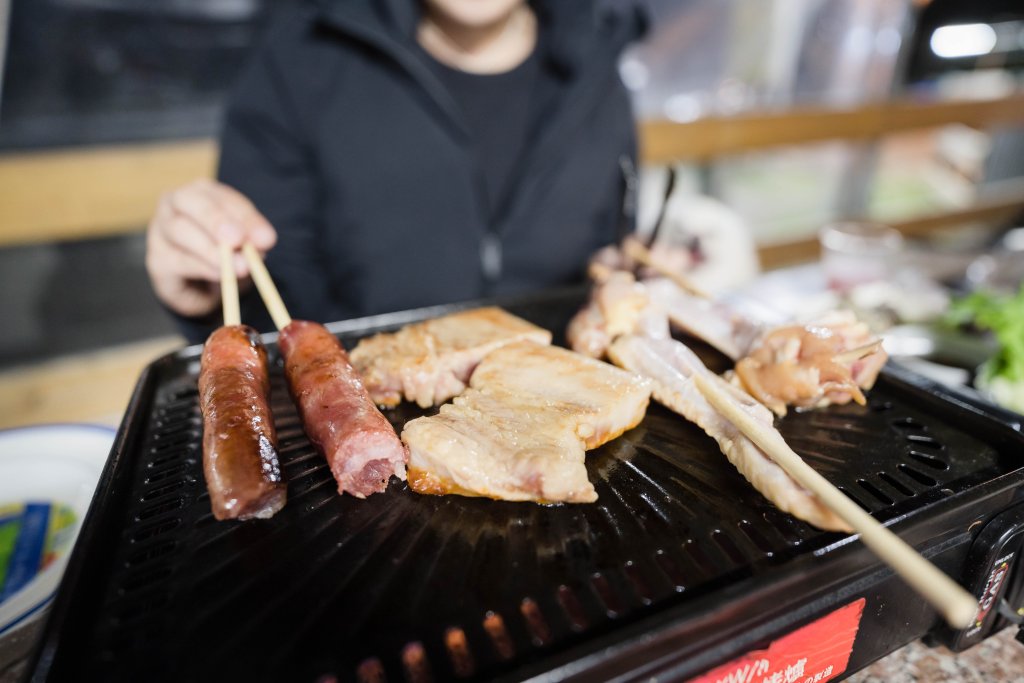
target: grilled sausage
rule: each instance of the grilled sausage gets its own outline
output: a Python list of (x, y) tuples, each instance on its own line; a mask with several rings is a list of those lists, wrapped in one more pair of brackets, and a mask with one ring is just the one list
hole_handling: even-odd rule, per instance
[(265, 350), (252, 327), (240, 325), (222, 327), (210, 334), (202, 354), (199, 381), (200, 400), (204, 421), (203, 452), (204, 471), (214, 516), (219, 520), (230, 519), (269, 518), (280, 509), (286, 501), (286, 487), (282, 480), (276, 445), (277, 440), (268, 402), (270, 388)]
[(336, 338), (320, 324), (304, 321), (293, 321), (280, 332), (279, 345), (285, 360), (285, 370), (290, 391), (299, 408), (307, 435), (325, 457), (338, 484), (339, 493), (347, 492), (360, 498), (385, 489), (392, 473), (404, 480), (407, 452), (391, 425), (375, 406), (358, 374), (353, 368), (344, 349)]

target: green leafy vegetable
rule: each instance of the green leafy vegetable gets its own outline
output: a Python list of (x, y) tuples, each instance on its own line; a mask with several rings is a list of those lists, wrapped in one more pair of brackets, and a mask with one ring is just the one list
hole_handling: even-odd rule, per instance
[(1019, 290), (1015, 295), (1000, 295), (992, 292), (980, 291), (953, 302), (945, 318), (952, 324), (972, 324), (981, 329), (990, 330), (995, 336), (1000, 349), (985, 365), (982, 372), (987, 380), (999, 378), (1012, 382), (1024, 382), (1024, 283)]

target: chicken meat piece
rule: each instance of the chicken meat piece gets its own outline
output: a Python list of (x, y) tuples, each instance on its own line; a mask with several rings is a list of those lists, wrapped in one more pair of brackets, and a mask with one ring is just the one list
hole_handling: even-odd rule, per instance
[(757, 322), (741, 314), (725, 302), (701, 297), (688, 293), (667, 278), (658, 278), (644, 281), (649, 297), (665, 311), (671, 324), (682, 331), (706, 342), (725, 355), (734, 360), (743, 356), (763, 331), (763, 327)]
[(640, 333), (653, 338), (667, 338), (670, 334), (667, 317), (661, 307), (652, 301), (644, 284), (636, 281), (632, 274), (624, 271), (611, 271), (593, 286), (589, 302), (571, 320), (566, 333), (569, 344), (574, 351), (596, 358), (603, 357), (611, 341), (619, 335)]
[(669, 325), (706, 342), (737, 363), (731, 377), (740, 386), (779, 415), (785, 415), (790, 404), (800, 409), (866, 401), (862, 390), (872, 387), (888, 356), (879, 345), (873, 345), (871, 331), (850, 312), (834, 311), (809, 324), (788, 324), (773, 329), (728, 302), (693, 295), (668, 278), (635, 279), (631, 272), (613, 269), (615, 252), (605, 251), (589, 265), (595, 282), (589, 302), (575, 315), (567, 330), (567, 338), (574, 351), (601, 358), (617, 336), (632, 334), (658, 339), (669, 338)]
[(615, 363), (652, 381), (652, 395), (656, 400), (694, 423), (715, 440), (726, 457), (755, 488), (780, 509), (821, 529), (839, 531), (850, 531), (849, 526), (811, 493), (804, 489), (726, 418), (712, 408), (691, 379), (698, 373), (717, 384), (746, 412), (769, 428), (774, 429), (772, 413), (751, 397), (707, 369), (696, 355), (682, 343), (675, 340), (656, 340), (630, 335), (618, 338), (609, 349), (609, 355)]
[[(786, 415), (788, 405), (806, 409), (853, 401), (863, 406), (866, 402), (862, 389), (871, 388), (888, 357), (881, 345), (871, 346), (872, 336), (866, 325), (857, 321), (851, 312), (833, 312), (815, 322), (803, 325), (789, 325), (770, 330), (757, 341), (747, 356), (739, 360), (735, 367), (735, 376), (746, 390), (778, 415)], [(860, 348), (865, 349), (863, 356), (855, 351)]]
[(551, 333), (497, 307), (484, 307), (460, 312), (406, 326), (396, 332), (378, 334), (360, 341), (350, 355), (353, 365), (360, 374), (373, 400), (380, 406), (395, 406), (404, 398), (425, 408), (442, 403), (465, 390), (467, 381), (477, 364), (488, 354), (506, 344), (526, 340), (545, 345), (551, 343)]
[(401, 437), (411, 452), (407, 477), (411, 488), (419, 493), (479, 496), (515, 501), (556, 502), (593, 502), (598, 497), (587, 475), (583, 454), (636, 426), (643, 419), (650, 396), (650, 383), (638, 376), (568, 350), (521, 341), (501, 348), (488, 355), (473, 372), (469, 390), (441, 408), (437, 415), (415, 419), (406, 424)]

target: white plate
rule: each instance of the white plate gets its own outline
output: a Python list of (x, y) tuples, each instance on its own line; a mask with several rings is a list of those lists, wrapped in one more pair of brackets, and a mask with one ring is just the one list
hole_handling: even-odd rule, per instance
[(81, 424), (56, 424), (12, 429), (0, 432), (0, 506), (30, 502), (44, 502), (69, 506), (76, 517), (70, 528), (72, 541), (66, 545), (53, 562), (0, 605), (0, 636), (39, 613), (51, 600), (56, 590), (114, 440), (115, 431), (109, 427)]

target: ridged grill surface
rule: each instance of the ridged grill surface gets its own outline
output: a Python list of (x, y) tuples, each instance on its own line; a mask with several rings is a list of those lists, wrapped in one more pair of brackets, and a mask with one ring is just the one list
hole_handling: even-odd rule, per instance
[[(640, 427), (588, 454), (588, 471), (600, 498), (596, 504), (547, 506), (465, 498), (420, 496), (394, 481), (387, 492), (363, 501), (338, 495), (327, 465), (306, 439), (275, 360), (272, 401), (289, 501), (273, 520), (219, 523), (212, 518), (202, 475), (201, 421), (195, 384), (198, 365), (195, 355), (180, 358), (159, 379), (138, 450), (128, 460), (131, 498), (102, 523), (119, 538), (111, 556), (91, 559), (106, 583), (86, 587), (102, 595), (91, 633), (78, 633), (92, 657), (78, 668), (86, 679), (213, 679), (419, 681), (443, 679), (486, 680), (681, 602), (834, 542), (840, 536), (822, 533), (774, 508), (746, 483), (697, 427), (655, 404)], [(956, 425), (949, 415), (912, 404), (898, 382), (884, 378), (871, 393), (868, 407), (852, 405), (787, 416), (779, 426), (792, 448), (854, 500), (884, 522), (997, 475), (1007, 467), (996, 447)], [(578, 301), (572, 298), (511, 310), (559, 330)], [(422, 412), (405, 405), (388, 414), (397, 426)], [(342, 335), (349, 347), (360, 333)]]

